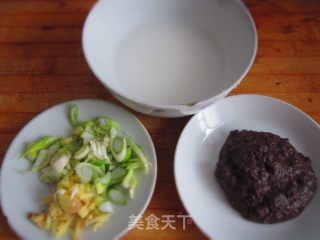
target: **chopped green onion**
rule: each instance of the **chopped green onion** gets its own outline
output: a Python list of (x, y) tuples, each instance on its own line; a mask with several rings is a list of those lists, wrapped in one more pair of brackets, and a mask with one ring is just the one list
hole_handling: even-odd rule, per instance
[(126, 151), (126, 155), (124, 159), (124, 161), (127, 161), (131, 159), (133, 155), (133, 152), (131, 147), (127, 147)]
[(130, 198), (132, 199), (134, 198), (135, 190), (138, 184), (138, 183), (135, 173), (132, 177), (130, 182), (129, 193)]
[(56, 182), (59, 181), (62, 175), (56, 172), (53, 168), (49, 166), (49, 167), (46, 168), (41, 171), (40, 179), (45, 183), (51, 184)]
[(150, 171), (149, 170), (150, 163), (147, 158), (143, 152), (134, 142), (131, 136), (128, 136), (128, 144), (132, 149), (137, 156), (139, 158), (143, 165), (145, 174), (146, 174)]
[(82, 131), (81, 138), (83, 139), (83, 143), (86, 144), (88, 143), (95, 138), (93, 134), (85, 131), (83, 133)]
[(126, 205), (128, 201), (128, 198), (126, 194), (122, 189), (118, 187), (113, 187), (115, 188), (111, 188), (108, 192), (108, 197), (111, 202), (118, 205)]
[(90, 149), (90, 147), (86, 144), (84, 144), (79, 150), (75, 152), (74, 157), (75, 159), (80, 160), (86, 158), (89, 153)]
[(111, 179), (112, 183), (114, 183), (121, 182), (126, 175), (127, 174), (127, 170), (123, 168), (119, 167), (117, 167), (111, 171)]
[(106, 161), (104, 160), (97, 159), (93, 159), (89, 161), (91, 162), (90, 163), (96, 166), (100, 167), (106, 164)]
[(96, 190), (98, 194), (102, 194), (107, 188), (109, 184), (111, 181), (111, 176), (110, 172), (107, 172), (105, 176), (100, 178), (96, 178), (95, 182)]
[(40, 150), (36, 160), (34, 164), (33, 165), (31, 170), (34, 172), (37, 172), (41, 170), (46, 167), (49, 163), (50, 159), (48, 157), (48, 150), (44, 149), (45, 150)]
[(116, 130), (120, 130), (120, 123), (118, 123), (118, 122), (114, 120), (109, 118), (109, 122), (110, 128), (115, 128)]
[(84, 127), (93, 126), (94, 124), (94, 122), (92, 121), (85, 121), (80, 124)]
[(104, 160), (96, 159), (91, 159), (87, 161), (89, 163), (98, 167), (102, 172), (106, 172), (106, 160), (102, 159)]
[(37, 150), (36, 152), (33, 152), (27, 155), (26, 154), (26, 158), (32, 163), (35, 162), (36, 159), (38, 155), (38, 154)]
[(52, 136), (48, 136), (41, 139), (37, 142), (34, 144), (24, 152), (22, 153), (20, 157), (24, 157), (30, 154), (41, 150), (46, 149), (50, 146), (58, 141), (59, 141), (60, 138)]
[(52, 156), (53, 156), (58, 149), (60, 144), (56, 143), (52, 145), (51, 145), (48, 150), (40, 150), (36, 161), (33, 166), (32, 169), (33, 172), (37, 172), (48, 166)]
[(70, 110), (70, 122), (73, 128), (75, 128), (77, 126), (78, 122), (79, 115), (78, 110), (78, 106), (76, 104), (72, 104)]
[(80, 162), (82, 163), (78, 163), (75, 167), (75, 170), (77, 174), (83, 182), (87, 183), (91, 181), (96, 175), (102, 175), (103, 173), (100, 169), (100, 168), (93, 165), (89, 163), (84, 162)]
[(98, 194), (101, 194), (106, 191), (106, 189), (108, 185), (106, 185), (100, 182), (96, 182), (98, 183), (95, 183), (96, 191)]
[(111, 181), (111, 174), (112, 173), (108, 172), (103, 177), (99, 179), (100, 182), (104, 184), (109, 184)]
[(101, 160), (101, 159), (105, 159), (108, 162), (110, 162), (109, 156), (107, 155), (107, 151), (108, 143), (104, 142), (105, 141), (91, 140), (90, 143), (90, 149), (93, 155), (97, 158)]
[(120, 162), (124, 161), (125, 157), (126, 157), (127, 147), (126, 139), (122, 137), (118, 136), (111, 138), (110, 143), (110, 149), (113, 156), (116, 161)]
[(125, 164), (127, 165), (125, 165), (127, 169), (132, 169), (134, 170), (139, 168), (143, 166), (143, 165), (139, 159), (133, 159), (129, 162)]
[[(38, 154), (38, 151), (35, 151), (31, 153), (26, 155), (26, 158), (32, 163), (34, 163), (37, 158)], [(32, 145), (33, 144), (29, 144), (27, 149), (29, 149)]]
[(111, 128), (109, 132), (109, 134), (111, 139), (115, 138), (117, 134), (117, 129), (115, 128)]
[(69, 144), (73, 142), (74, 140), (74, 139), (72, 136), (61, 140), (61, 144)]
[(116, 130), (120, 130), (120, 124), (116, 121), (112, 119), (105, 116), (101, 116), (95, 119), (95, 121), (96, 125), (103, 129), (103, 130), (108, 131), (112, 128), (115, 128)]
[(72, 168), (76, 168), (75, 167), (79, 162), (80, 164), (80, 161), (74, 158), (71, 158), (70, 161), (70, 165)]
[(137, 185), (137, 180), (133, 169), (129, 169), (128, 173), (127, 174), (123, 180), (121, 185), (125, 188), (129, 190), (130, 199), (134, 197), (134, 192)]
[(58, 173), (62, 173), (64, 169), (67, 165), (68, 164), (71, 157), (71, 153), (69, 152), (64, 152), (58, 151), (53, 155), (51, 159), (50, 164), (54, 170)]
[(104, 130), (101, 128), (95, 125), (92, 127), (93, 133), (94, 131), (95, 136), (99, 137), (103, 137), (106, 133), (105, 130)]
[(81, 135), (84, 130), (84, 128), (80, 126), (79, 126), (75, 128), (72, 133), (74, 135), (77, 137)]
[(134, 174), (134, 170), (132, 169), (130, 169), (125, 177), (122, 182), (122, 186), (127, 189), (130, 187), (130, 183), (132, 178)]

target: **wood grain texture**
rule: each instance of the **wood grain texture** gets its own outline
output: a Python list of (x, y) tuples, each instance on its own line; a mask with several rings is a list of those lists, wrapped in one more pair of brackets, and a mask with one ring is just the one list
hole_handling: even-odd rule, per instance
[[(0, 153), (1, 160), (14, 137), (25, 124), (40, 112), (49, 107), (68, 100), (83, 98), (97, 98), (121, 104), (103, 87), (93, 75), (86, 63), (81, 48), (81, 33), (85, 17), (95, 0), (78, 1), (0, 0)], [(251, 93), (276, 97), (299, 107), (317, 121), (320, 121), (320, 0), (315, 0), (246, 0), (245, 2), (254, 17), (259, 33), (259, 44), (258, 55), (253, 67), (238, 88), (233, 91), (230, 95)], [(150, 133), (155, 145), (158, 157), (158, 179), (156, 190), (145, 216), (152, 214), (156, 216), (186, 214), (175, 187), (173, 172), (173, 163), (175, 147), (181, 132), (190, 117), (174, 119), (165, 119), (146, 116), (129, 110), (141, 120)], [(208, 239), (192, 222), (185, 231), (179, 223), (176, 230), (132, 230), (123, 239)], [(8, 225), (4, 216), (0, 212), (0, 239), (19, 239)]]

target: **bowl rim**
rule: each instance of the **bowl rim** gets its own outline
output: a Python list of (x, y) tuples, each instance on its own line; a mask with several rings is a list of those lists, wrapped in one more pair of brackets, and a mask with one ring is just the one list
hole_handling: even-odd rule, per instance
[(228, 87), (220, 92), (220, 93), (205, 99), (188, 103), (172, 104), (163, 104), (147, 103), (142, 100), (135, 97), (130, 96), (119, 91), (107, 84), (99, 74), (95, 71), (93, 67), (94, 65), (90, 59), (89, 53), (85, 39), (87, 35), (88, 27), (88, 23), (92, 15), (96, 14), (97, 8), (102, 4), (103, 0), (98, 0), (92, 7), (85, 20), (83, 28), (81, 37), (82, 47), (85, 59), (91, 70), (94, 75), (104, 87), (111, 91), (112, 94), (115, 94), (132, 102), (148, 108), (154, 109), (177, 110), (188, 109), (199, 106), (203, 107), (215, 102), (215, 100), (222, 98), (232, 91), (233, 89), (237, 87), (248, 73), (252, 67), (256, 58), (258, 49), (258, 33), (256, 25), (254, 20), (249, 10), (242, 0), (234, 1), (234, 4), (238, 6), (244, 13), (249, 21), (251, 29), (253, 30), (253, 51), (249, 61), (246, 67), (239, 76), (237, 80)]

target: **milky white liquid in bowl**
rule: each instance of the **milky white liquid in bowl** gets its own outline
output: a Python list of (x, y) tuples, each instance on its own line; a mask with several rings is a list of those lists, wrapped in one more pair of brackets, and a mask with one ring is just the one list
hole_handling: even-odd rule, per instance
[(116, 55), (116, 65), (117, 77), (121, 85), (125, 88), (129, 95), (144, 102), (166, 105), (167, 104), (186, 104), (205, 99), (221, 92), (223, 84), (220, 82), (223, 81), (225, 61), (223, 49), (219, 41), (213, 33), (205, 28), (191, 24), (178, 21), (167, 21), (146, 25), (137, 29), (127, 36), (120, 45)]

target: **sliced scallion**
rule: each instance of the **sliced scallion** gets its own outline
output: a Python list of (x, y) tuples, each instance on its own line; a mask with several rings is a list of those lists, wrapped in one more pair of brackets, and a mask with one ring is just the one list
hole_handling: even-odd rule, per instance
[(84, 162), (80, 162), (82, 163), (78, 163), (75, 167), (75, 170), (77, 174), (84, 183), (88, 183), (89, 182), (96, 176), (100, 176), (104, 173), (100, 170), (100, 168), (93, 165), (89, 163)]
[(41, 150), (46, 149), (58, 141), (59, 141), (60, 138), (53, 136), (48, 136), (41, 139), (37, 142), (31, 146), (24, 152), (22, 153), (20, 157), (25, 157), (25, 156), (30, 154)]
[(119, 205), (126, 205), (128, 201), (128, 199), (127, 195), (124, 190), (118, 187), (114, 187), (116, 188), (111, 188), (108, 192), (108, 199), (113, 203)]
[(126, 156), (127, 150), (127, 143), (125, 138), (123, 137), (117, 136), (113, 138), (111, 138), (110, 145), (111, 152), (113, 156), (116, 161), (120, 162), (124, 161), (124, 160)]
[(52, 157), (50, 161), (50, 165), (51, 165), (53, 169), (59, 173), (62, 173), (64, 169), (67, 165), (68, 164), (71, 157), (71, 153), (69, 152), (65, 152), (57, 151)]
[(127, 141), (129, 146), (131, 147), (133, 151), (137, 156), (140, 160), (143, 165), (145, 174), (146, 174), (150, 171), (149, 170), (150, 163), (147, 158), (143, 152), (134, 142), (131, 136), (128, 136), (128, 141)]
[(111, 176), (110, 172), (107, 172), (104, 176), (100, 178), (96, 178), (95, 180), (95, 184), (96, 190), (98, 194), (102, 194), (107, 188), (111, 181)]
[(117, 167), (111, 171), (111, 179), (112, 183), (114, 183), (121, 182), (126, 175), (127, 174), (127, 170), (123, 168), (119, 167)]
[(35, 172), (37, 172), (46, 167), (49, 163), (50, 159), (48, 157), (48, 150), (44, 149), (45, 150), (40, 150), (36, 160), (32, 167), (32, 171)]
[(74, 153), (74, 158), (78, 160), (80, 160), (86, 158), (90, 150), (90, 147), (86, 144), (84, 144), (79, 150)]
[(78, 110), (78, 106), (76, 104), (72, 104), (70, 108), (70, 122), (73, 128), (75, 128), (77, 126), (78, 122), (79, 115)]

